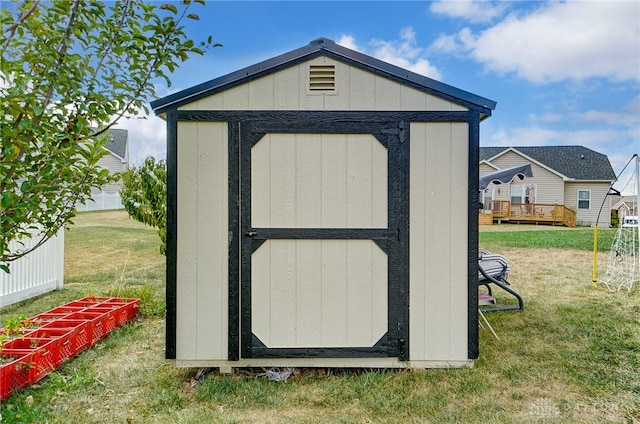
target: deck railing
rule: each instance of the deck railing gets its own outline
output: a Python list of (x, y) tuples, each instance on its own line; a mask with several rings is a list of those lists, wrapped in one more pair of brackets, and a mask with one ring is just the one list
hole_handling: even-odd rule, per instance
[(522, 222), (545, 223), (555, 225), (564, 225), (570, 227), (575, 227), (576, 223), (576, 216), (575, 212), (563, 205), (549, 204), (517, 204), (506, 201), (492, 200), (490, 206), (494, 219), (502, 219), (517, 223)]

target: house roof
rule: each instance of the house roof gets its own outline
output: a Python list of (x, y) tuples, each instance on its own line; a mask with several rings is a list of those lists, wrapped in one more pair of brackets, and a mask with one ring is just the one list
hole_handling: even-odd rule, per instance
[(612, 206), (612, 209), (617, 209), (623, 206), (624, 205), (628, 207), (630, 209), (635, 210), (636, 206), (636, 197), (634, 196), (621, 196), (623, 197)]
[(126, 154), (128, 134), (128, 130), (122, 129), (115, 129), (111, 128), (107, 134), (108, 140), (105, 148), (115, 155), (124, 160), (126, 158)]
[(166, 111), (238, 85), (242, 84), (299, 63), (324, 55), (388, 78), (473, 109), (480, 110), (484, 117), (491, 116), (491, 110), (495, 109), (496, 102), (393, 65), (339, 45), (329, 39), (321, 38), (311, 42), (305, 46), (237, 71), (151, 102), (151, 106), (158, 115)]
[(508, 151), (514, 151), (522, 154), (551, 169), (569, 179), (596, 181), (594, 180), (610, 181), (614, 181), (616, 177), (612, 167), (607, 156), (582, 146), (535, 146), (531, 147), (480, 147), (480, 161), (490, 161), (494, 158)]

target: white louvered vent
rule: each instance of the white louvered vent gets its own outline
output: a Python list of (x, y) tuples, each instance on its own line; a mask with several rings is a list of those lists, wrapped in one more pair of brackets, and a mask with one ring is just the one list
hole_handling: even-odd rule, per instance
[(310, 65), (309, 70), (309, 90), (312, 92), (331, 92), (335, 91), (335, 65)]

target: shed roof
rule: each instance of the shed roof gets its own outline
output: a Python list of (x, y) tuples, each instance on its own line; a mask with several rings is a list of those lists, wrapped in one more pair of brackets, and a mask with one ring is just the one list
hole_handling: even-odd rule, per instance
[(495, 109), (496, 102), (399, 67), (339, 45), (330, 39), (319, 38), (300, 48), (253, 65), (151, 102), (151, 106), (157, 115), (169, 110), (252, 80), (318, 56), (324, 55), (374, 73), (408, 85), (414, 88), (479, 111), (486, 117), (491, 115), (491, 110)]
[(553, 170), (569, 179), (591, 181), (614, 181), (616, 177), (609, 160), (607, 156), (582, 146), (535, 146), (531, 147), (480, 147), (480, 161), (490, 161), (508, 151), (514, 151), (522, 154)]

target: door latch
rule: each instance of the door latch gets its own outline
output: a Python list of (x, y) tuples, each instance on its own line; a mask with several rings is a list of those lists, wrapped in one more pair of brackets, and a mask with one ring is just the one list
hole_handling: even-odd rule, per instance
[(257, 232), (253, 230), (249, 230), (248, 232), (247, 230), (246, 236), (251, 238), (255, 236), (256, 234), (257, 236)]

